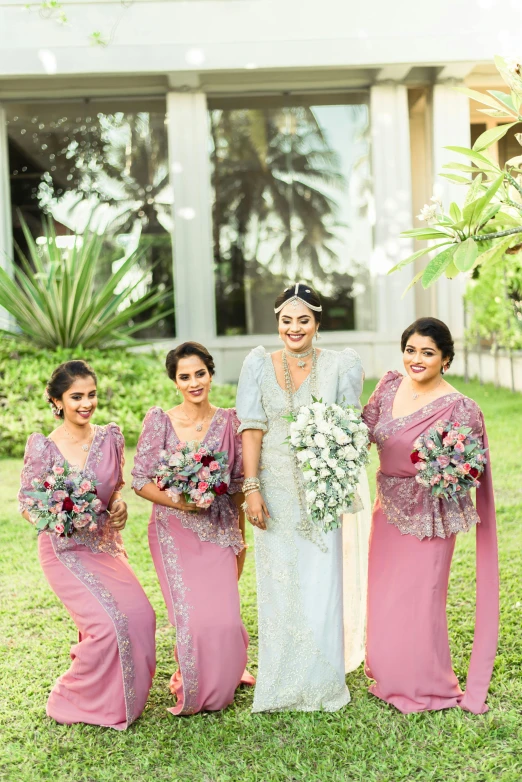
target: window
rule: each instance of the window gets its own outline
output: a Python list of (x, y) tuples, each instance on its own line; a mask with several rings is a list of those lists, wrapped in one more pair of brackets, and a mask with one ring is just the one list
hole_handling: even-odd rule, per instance
[(213, 192), (213, 236), (216, 288), (217, 332), (221, 335), (268, 333), (274, 330), (273, 302), (278, 293), (292, 281), (305, 281), (317, 288), (324, 300), (323, 328), (333, 330), (372, 328), (372, 290), (368, 267), (372, 233), (366, 213), (371, 199), (369, 153), (369, 115), (365, 94), (350, 96), (318, 96), (309, 100), (302, 97), (209, 99), (210, 148)]
[[(172, 194), (168, 174), (168, 153), (164, 100), (132, 100), (82, 101), (8, 104), (8, 139), (14, 240), (24, 249), (24, 241), (18, 214), (22, 215), (36, 238), (41, 234), (42, 214), (53, 218), (57, 235), (84, 231), (87, 225), (106, 236), (107, 266), (103, 273), (109, 275), (117, 263), (139, 245), (144, 251), (137, 274), (147, 269), (146, 287), (155, 290), (173, 286), (171, 237), (172, 227)], [(174, 334), (174, 316), (170, 313), (152, 328), (141, 333), (143, 337), (170, 336)], [(160, 305), (165, 312), (172, 308), (170, 302)], [(146, 321), (151, 311), (142, 313), (141, 318)]]

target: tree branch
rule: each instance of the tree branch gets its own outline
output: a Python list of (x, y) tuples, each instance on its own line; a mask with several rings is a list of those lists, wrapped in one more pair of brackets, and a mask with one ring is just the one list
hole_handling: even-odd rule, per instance
[(504, 231), (487, 234), (480, 235), (480, 234), (470, 236), (470, 238), (476, 241), (486, 241), (492, 239), (500, 238), (511, 235), (522, 233), (522, 226), (516, 228), (508, 229)]

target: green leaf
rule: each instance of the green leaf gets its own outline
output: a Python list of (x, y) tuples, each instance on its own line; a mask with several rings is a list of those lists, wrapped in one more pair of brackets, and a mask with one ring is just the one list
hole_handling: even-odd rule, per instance
[(506, 123), (490, 129), (481, 134), (473, 146), (474, 151), (480, 152), (488, 148), (505, 136), (508, 131), (518, 123), (518, 121), (516, 122)]
[(405, 259), (401, 261), (388, 271), (387, 274), (390, 274), (397, 271), (401, 269), (407, 265), (413, 262), (424, 255), (449, 243), (449, 238), (447, 242), (443, 242), (437, 245), (433, 246), (428, 246), (417, 251)]
[(504, 212), (500, 211), (495, 215), (495, 224), (504, 227), (517, 227), (521, 225), (522, 221), (522, 214), (519, 219), (512, 216)]
[(482, 180), (483, 176), (480, 172), (473, 180), (466, 195), (464, 203), (464, 209), (469, 204), (477, 199), (483, 188), (482, 185)]
[(454, 222), (457, 222), (461, 220), (462, 216), (461, 211), (458, 205), (454, 202), (452, 202), (449, 208), (450, 216)]
[(454, 254), (453, 262), (457, 269), (462, 272), (467, 272), (472, 268), (479, 253), (477, 245), (473, 239), (469, 238), (459, 245)]
[(501, 169), (490, 159), (484, 155), (480, 154), (480, 152), (465, 147), (455, 146), (447, 146), (446, 149), (459, 153), (468, 157), (478, 164), (479, 168), (492, 169), (498, 171)]
[(454, 261), (452, 260), (445, 270), (445, 276), (449, 279), (453, 279), (459, 275), (460, 273), (459, 269), (456, 267)]
[(451, 262), (458, 245), (454, 244), (439, 254), (429, 262), (424, 271), (421, 280), (422, 284), (425, 289), (431, 286), (444, 272)]
[(401, 299), (405, 297), (406, 293), (419, 281), (424, 273), (424, 270), (419, 271), (410, 282), (404, 291), (401, 297)]
[(463, 210), (463, 219), (468, 221), (470, 226), (481, 223), (481, 218), (486, 211), (488, 205), (505, 179), (502, 173), (488, 188), (484, 194), (479, 198), (466, 205)]
[(441, 231), (434, 228), (417, 228), (401, 232), (401, 236), (419, 239), (447, 239), (448, 235)]
[(518, 114), (518, 107), (515, 107), (512, 95), (507, 93), (502, 92), (495, 90), (488, 90), (488, 93), (498, 100), (501, 103), (511, 111), (516, 114)]
[(459, 184), (469, 184), (470, 181), (469, 178), (460, 176), (455, 174), (450, 174), (442, 173), (438, 175), (452, 182)]
[(498, 110), (505, 109), (505, 105), (489, 95), (464, 87), (454, 87), (455, 91), (465, 95), (469, 97), (473, 100), (483, 105), (486, 105)]
[(487, 250), (477, 256), (474, 266), (475, 267), (486, 264), (490, 265), (499, 261), (503, 256), (513, 239), (513, 236), (509, 236), (494, 240), (495, 244)]

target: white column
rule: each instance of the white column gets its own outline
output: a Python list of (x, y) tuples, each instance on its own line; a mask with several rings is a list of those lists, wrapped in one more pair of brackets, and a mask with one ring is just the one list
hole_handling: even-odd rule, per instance
[(386, 80), (371, 87), (370, 108), (372, 144), (372, 173), (375, 203), (374, 249), (372, 255), (371, 267), (376, 280), (376, 311), (379, 331), (396, 336), (415, 319), (414, 294), (412, 290), (402, 299), (402, 295), (413, 276), (413, 266), (408, 266), (402, 271), (386, 276), (387, 270), (413, 252), (413, 241), (400, 238), (401, 231), (411, 228), (412, 196), (408, 98), (406, 85)]
[[(433, 153), (434, 194), (441, 196), (446, 212), (452, 200), (462, 206), (467, 190), (465, 187), (454, 184), (439, 176), (444, 170), (442, 166), (451, 161), (460, 160), (464, 162), (464, 158), (456, 153), (446, 150), (446, 146), (470, 147), (470, 121), (469, 98), (455, 91), (454, 87), (463, 83), (459, 80), (451, 79), (433, 86), (433, 131), (432, 135)], [(464, 333), (463, 304), (462, 299), (467, 283), (462, 275), (450, 281), (443, 275), (436, 284), (437, 302), (437, 316), (448, 325), (454, 338), (461, 339)]]
[(206, 97), (202, 92), (168, 92), (167, 98), (168, 136), (170, 173), (174, 196), (173, 216), (174, 220), (174, 234), (173, 238), (177, 341), (196, 340), (204, 344), (215, 336), (216, 331), (211, 212), (211, 173), (209, 155), (208, 124)]
[[(0, 267), (12, 275), (12, 264), (13, 252), (10, 184), (10, 169), (9, 165), (6, 112), (0, 103)], [(0, 327), (7, 328), (12, 328), (12, 321), (3, 308), (0, 308)]]

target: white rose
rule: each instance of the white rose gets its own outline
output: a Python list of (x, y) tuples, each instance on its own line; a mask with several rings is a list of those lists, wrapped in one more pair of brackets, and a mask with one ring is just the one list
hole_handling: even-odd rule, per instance
[(344, 470), (339, 467), (336, 467), (335, 469), (335, 473), (336, 477), (341, 478), (343, 478), (345, 473), (344, 474)]
[(324, 481), (320, 483), (319, 483), (317, 487), (317, 492), (321, 494), (325, 494), (327, 490), (327, 486), (325, 482)]
[(322, 433), (318, 432), (314, 437), (314, 440), (318, 447), (325, 449), (327, 443), (325, 437)]
[(324, 508), (324, 502), (320, 499), (316, 499), (315, 504), (316, 507), (321, 509)]
[(340, 484), (336, 481), (334, 481), (332, 485), (335, 490), (335, 491), (340, 492), (342, 488)]
[(337, 465), (337, 461), (334, 459), (331, 458), (326, 460), (327, 464), (330, 468), (335, 469)]
[(331, 426), (324, 420), (319, 420), (317, 424), (317, 428), (318, 432), (320, 432), (324, 434), (329, 434), (331, 430)]
[(302, 463), (312, 459), (314, 456), (313, 452), (311, 452), (307, 450), (301, 450), (297, 455), (297, 459)]
[(335, 507), (337, 504), (337, 499), (333, 497), (329, 499), (328, 504), (329, 507)]
[(344, 458), (348, 461), (352, 461), (357, 458), (358, 455), (356, 449), (351, 445), (347, 445), (349, 446), (345, 446), (343, 450), (343, 454)]
[(321, 456), (324, 461), (326, 461), (329, 457), (330, 459), (330, 449), (328, 448), (324, 448), (321, 453)]
[(326, 468), (324, 468), (320, 470), (319, 474), (321, 478), (328, 478), (330, 475), (330, 471)]
[(320, 464), (320, 460), (315, 457), (310, 460), (310, 465), (314, 470), (319, 468)]
[(335, 517), (330, 513), (327, 513), (324, 517), (324, 521), (328, 523), (333, 522)]
[(317, 492), (313, 490), (311, 490), (306, 492), (306, 500), (309, 504), (313, 503), (317, 496)]
[(313, 447), (314, 445), (313, 435), (307, 435), (304, 439), (305, 444), (309, 447)]

